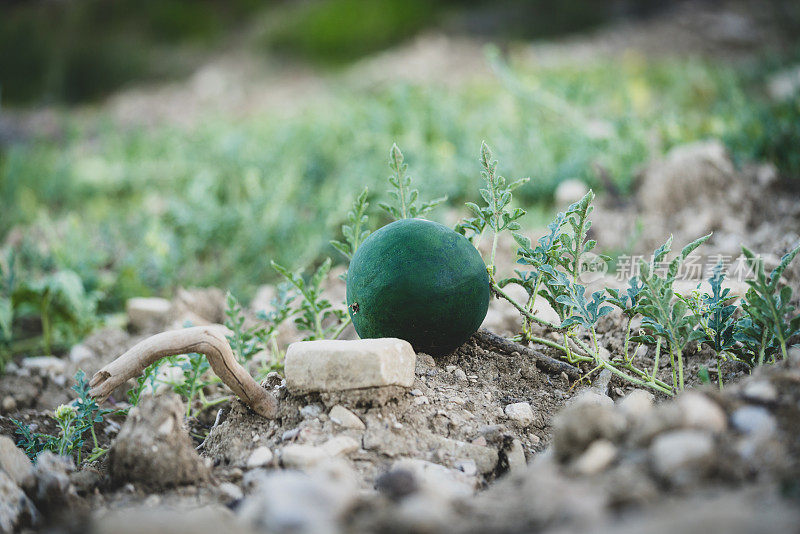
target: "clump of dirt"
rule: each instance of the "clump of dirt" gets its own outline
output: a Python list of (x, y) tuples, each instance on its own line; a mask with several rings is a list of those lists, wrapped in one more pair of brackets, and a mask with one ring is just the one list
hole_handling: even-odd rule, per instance
[(132, 482), (156, 490), (180, 485), (208, 483), (210, 475), (208, 468), (195, 451), (184, 425), (184, 404), (176, 394), (145, 396), (130, 412), (109, 452), (109, 473), (113, 484), (122, 485)]

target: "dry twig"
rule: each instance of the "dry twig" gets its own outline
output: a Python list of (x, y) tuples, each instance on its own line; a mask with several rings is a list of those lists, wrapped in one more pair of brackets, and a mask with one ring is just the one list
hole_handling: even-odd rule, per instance
[(165, 357), (190, 353), (200, 353), (206, 356), (212, 369), (222, 381), (246, 404), (256, 413), (266, 418), (274, 418), (277, 413), (277, 400), (265, 389), (260, 386), (236, 360), (221, 326), (201, 326), (165, 332), (157, 334), (142, 341), (100, 370), (92, 377), (90, 395), (102, 402), (118, 387), (130, 379), (141, 375), (148, 366)]

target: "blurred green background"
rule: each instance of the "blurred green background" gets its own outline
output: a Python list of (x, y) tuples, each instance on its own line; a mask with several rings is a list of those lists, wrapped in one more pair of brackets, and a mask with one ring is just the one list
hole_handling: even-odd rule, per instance
[[(528, 225), (535, 226), (551, 215), (554, 190), (560, 182), (574, 177), (597, 189), (613, 187), (627, 194), (638, 169), (675, 145), (713, 137), (724, 141), (739, 164), (758, 159), (773, 162), (787, 181), (800, 174), (800, 98), (796, 92), (771, 97), (765, 80), (800, 63), (795, 2), (765, 1), (756, 11), (771, 14), (768, 44), (727, 37), (714, 41), (721, 49), (652, 54), (633, 49), (586, 56), (572, 52), (550, 62), (530, 61), (531, 43), (578, 39), (610, 24), (640, 25), (678, 9), (691, 18), (694, 3), (713, 14), (720, 4), (646, 1), (518, 1), (330, 0), (308, 1), (73, 0), (4, 2), (0, 10), (0, 349), (8, 354), (42, 349), (43, 317), (55, 324), (46, 348), (60, 351), (133, 296), (170, 294), (179, 286), (215, 286), (229, 289), (246, 302), (258, 285), (275, 281), (269, 259), (298, 268), (328, 256), (344, 261), (327, 243), (337, 236), (350, 202), (367, 185), (373, 207), (385, 196), (388, 149), (396, 141), (405, 153), (411, 175), (426, 198), (448, 194), (449, 204), (433, 214), (442, 221), (459, 215), (463, 201), (477, 199), (479, 146), (485, 139), (494, 150), (504, 176), (533, 178), (515, 197), (532, 212)], [(276, 105), (261, 107), (194, 106), (184, 122), (150, 110), (163, 86), (173, 92), (166, 109), (192, 89), (191, 79), (211, 60), (224, 64), (242, 56), (265, 72), (265, 87), (286, 87)], [(372, 81), (358, 66), (403, 71), (409, 64), (390, 59), (369, 63), (376, 53), (401, 48), (421, 34), (442, 36), (449, 47), (468, 46), (463, 53), (486, 71), (479, 76), (438, 79), (387, 77), (388, 81)], [(119, 117), (119, 101), (134, 103), (134, 121)], [(223, 84), (217, 100), (224, 103), (237, 87)], [(295, 90), (304, 79), (311, 97)], [(387, 222), (374, 210), (373, 227)]]

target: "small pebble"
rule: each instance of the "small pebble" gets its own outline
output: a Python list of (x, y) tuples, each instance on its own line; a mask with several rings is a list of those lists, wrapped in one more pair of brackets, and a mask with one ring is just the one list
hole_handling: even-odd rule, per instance
[(534, 422), (534, 414), (529, 402), (521, 402), (519, 403), (510, 404), (505, 407), (505, 415), (516, 424), (522, 427), (526, 427), (530, 425)]
[(14, 397), (9, 395), (3, 398), (2, 403), (2, 408), (3, 412), (8, 413), (15, 411), (17, 407), (17, 403)]
[(778, 426), (775, 419), (768, 410), (760, 406), (745, 406), (736, 410), (731, 417), (731, 421), (734, 427), (739, 431), (745, 434), (755, 434), (761, 436), (768, 436), (773, 434)]
[(273, 460), (273, 453), (267, 446), (262, 446), (253, 450), (246, 463), (248, 469), (252, 469), (262, 467), (267, 465)]
[(459, 381), (466, 381), (467, 379), (466, 373), (462, 370), (462, 369), (458, 368), (453, 372), (454, 377)]
[(771, 403), (776, 401), (778, 396), (775, 387), (769, 382), (765, 380), (756, 380), (748, 383), (744, 386), (743, 391), (744, 397), (752, 401), (766, 403)]

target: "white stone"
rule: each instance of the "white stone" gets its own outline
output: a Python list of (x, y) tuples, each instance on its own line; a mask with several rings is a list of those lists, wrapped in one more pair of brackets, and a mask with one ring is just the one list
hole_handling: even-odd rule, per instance
[(639, 389), (635, 389), (617, 402), (618, 409), (631, 421), (639, 420), (647, 416), (652, 411), (653, 407), (654, 395), (644, 390)]
[(273, 453), (267, 446), (260, 446), (253, 450), (253, 451), (248, 458), (246, 464), (248, 469), (263, 467), (271, 463), (273, 458)]
[(615, 458), (617, 454), (617, 449), (614, 444), (604, 438), (593, 442), (587, 449), (575, 462), (574, 467), (576, 472), (580, 474), (590, 476), (601, 472), (608, 468)]
[(771, 436), (777, 428), (777, 424), (775, 418), (770, 414), (768, 410), (760, 406), (744, 406), (735, 410), (731, 416), (732, 425), (739, 431), (745, 434), (751, 434), (761, 436)]
[(360, 446), (359, 442), (348, 436), (341, 435), (331, 438), (322, 445), (321, 448), (325, 453), (332, 457), (347, 455), (358, 450)]
[(680, 430), (659, 435), (654, 440), (650, 448), (651, 459), (656, 473), (676, 484), (684, 483), (703, 475), (708, 469), (712, 462), (714, 454), (714, 441), (709, 433), (698, 430)]
[(414, 380), (414, 374), (416, 355), (410, 344), (406, 341), (394, 338), (357, 340), (330, 340), (308, 341), (292, 343), (287, 350), (285, 361), (285, 373), (288, 390), (294, 394), (321, 391), (340, 391), (370, 387), (391, 386), (412, 387)]
[(717, 433), (723, 432), (727, 426), (726, 415), (719, 405), (714, 402), (704, 395), (694, 391), (687, 391), (681, 395), (676, 404), (682, 413), (682, 418), (683, 426), (687, 427), (700, 429)]
[(218, 491), (230, 501), (236, 501), (242, 499), (244, 495), (242, 489), (238, 486), (230, 482), (224, 482), (218, 485)]
[(586, 389), (575, 397), (569, 402), (569, 406), (596, 405), (613, 407), (614, 403), (612, 399), (605, 394), (591, 389)]
[(521, 441), (518, 439), (514, 439), (510, 448), (506, 451), (506, 455), (508, 464), (509, 472), (513, 473), (520, 472), (526, 468), (527, 464), (523, 447)]
[(466, 373), (462, 370), (462, 369), (458, 368), (453, 371), (453, 374), (456, 380), (461, 381), (466, 381), (467, 379)]
[(171, 307), (170, 301), (162, 298), (150, 297), (137, 297), (129, 299), (126, 303), (126, 309), (129, 323), (136, 329), (142, 330), (167, 321)]
[(404, 470), (411, 472), (420, 485), (422, 492), (427, 495), (436, 495), (448, 499), (454, 499), (472, 496), (476, 487), (476, 479), (458, 470), (451, 469), (442, 465), (416, 458), (404, 458), (394, 462), (391, 471)]
[(336, 424), (342, 427), (359, 430), (365, 430), (366, 427), (362, 420), (354, 413), (350, 410), (340, 405), (336, 405), (330, 410), (329, 415), (330, 419)]
[(59, 375), (65, 372), (66, 368), (66, 363), (59, 358), (52, 356), (38, 356), (36, 357), (30, 357), (22, 359), (22, 367), (31, 371), (36, 371), (40, 374)]
[(765, 380), (753, 380), (744, 385), (743, 392), (744, 397), (752, 401), (767, 403), (771, 403), (776, 401), (778, 397), (777, 391), (771, 383)]
[(530, 426), (534, 421), (534, 413), (531, 406), (528, 402), (520, 402), (518, 403), (510, 404), (505, 407), (505, 415), (516, 424), (522, 427)]
[(94, 357), (94, 353), (89, 348), (82, 344), (77, 344), (72, 347), (69, 353), (69, 358), (71, 362), (75, 363), (79, 363)]
[(0, 470), (0, 532), (18, 532), (17, 526), (21, 527), (25, 523), (29, 523), (39, 519), (38, 514), (33, 504), (23, 491), (14, 482), (6, 473)]
[(322, 448), (303, 444), (292, 444), (284, 447), (281, 451), (280, 459), (283, 466), (289, 468), (305, 469), (314, 465), (330, 457)]

